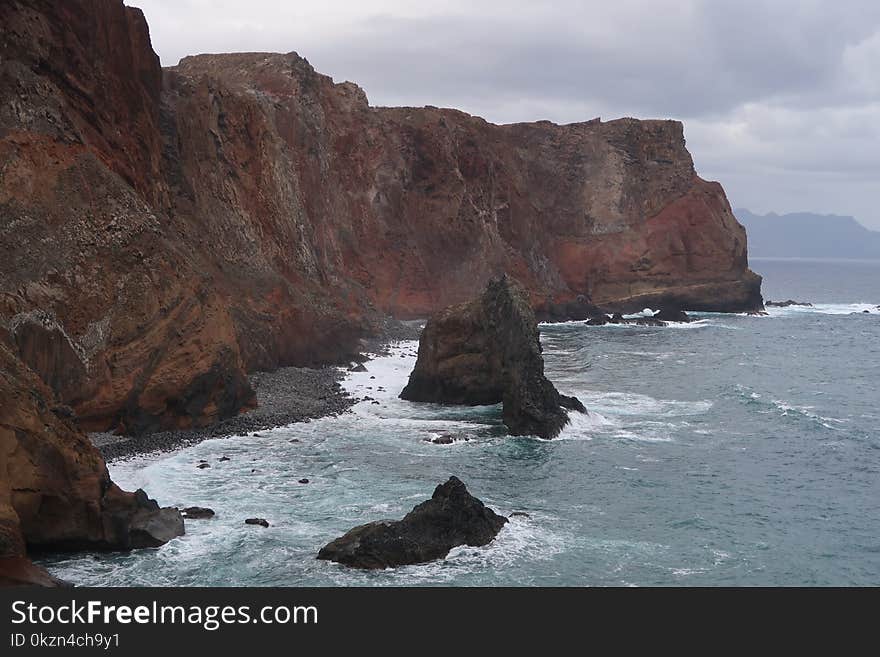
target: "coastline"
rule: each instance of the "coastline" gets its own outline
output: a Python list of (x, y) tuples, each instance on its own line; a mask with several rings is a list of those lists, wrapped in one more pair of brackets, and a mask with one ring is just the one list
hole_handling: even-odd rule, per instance
[[(107, 432), (94, 432), (89, 434), (89, 438), (107, 462), (182, 449), (215, 438), (228, 438), (326, 417), (334, 417), (347, 412), (360, 400), (350, 395), (340, 383), (345, 376), (346, 368), (342, 366), (329, 366), (321, 368), (311, 368), (288, 366), (272, 371), (261, 371), (250, 374), (248, 378), (257, 396), (257, 408), (203, 427), (164, 431), (138, 436), (120, 436)], [(378, 355), (386, 354), (390, 345), (403, 340), (418, 339), (424, 320), (401, 321), (387, 318), (377, 336), (363, 341), (359, 362), (366, 362)]]

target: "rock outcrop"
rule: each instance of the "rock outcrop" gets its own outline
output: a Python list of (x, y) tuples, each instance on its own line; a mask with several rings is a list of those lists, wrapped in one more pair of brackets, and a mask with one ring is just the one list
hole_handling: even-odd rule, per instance
[(746, 234), (732, 215), (721, 186), (697, 177), (678, 122), (625, 119), (561, 125), (545, 122), (499, 126), (448, 108), (371, 108), (361, 88), (320, 75), (299, 55), (254, 53), (189, 57), (162, 71), (141, 12), (116, 0), (6, 0), (0, 6), (0, 306), (6, 342), (75, 413), (81, 427), (131, 433), (206, 425), (254, 406), (247, 370), (348, 361), (385, 312), (402, 318), (423, 316), (466, 299), (492, 276), (507, 270), (524, 283), (541, 318), (586, 318), (591, 307), (623, 312), (665, 305), (703, 310), (747, 310), (761, 307), (760, 279), (747, 268)]
[(400, 521), (383, 520), (362, 525), (351, 530), (322, 548), (317, 558), (341, 563), (348, 566), (366, 569), (381, 569), (413, 564), (418, 564), (444, 558), (452, 548), (463, 545), (482, 546), (490, 543), (509, 520), (497, 514), (468, 492), (464, 483), (454, 476), (435, 489), (431, 499), (416, 506)]
[(688, 323), (692, 321), (691, 317), (683, 310), (671, 308), (665, 308), (649, 316), (625, 317), (620, 313), (615, 313), (610, 316), (602, 312), (597, 313), (585, 322), (588, 326), (603, 326), (608, 324), (621, 325), (653, 326), (660, 327), (665, 326), (669, 323)]
[(143, 547), (155, 547), (183, 533), (183, 522), (177, 509), (162, 509), (142, 491), (127, 494), (112, 483), (100, 454), (71, 420), (53, 406), (53, 394), (34, 372), (28, 368), (4, 345), (0, 343), (0, 503), (0, 559), (4, 563), (0, 579), (41, 584), (51, 583), (51, 578), (40, 576), (40, 569), (28, 562), (25, 552), (48, 550), (126, 550)]
[(569, 421), (566, 409), (586, 410), (576, 398), (561, 395), (545, 376), (537, 323), (524, 287), (506, 275), (491, 280), (479, 299), (445, 309), (430, 319), (421, 334), (416, 365), (399, 397), (407, 400), (448, 404), (483, 405), (503, 403), (503, 421), (513, 435), (533, 435), (553, 439)]

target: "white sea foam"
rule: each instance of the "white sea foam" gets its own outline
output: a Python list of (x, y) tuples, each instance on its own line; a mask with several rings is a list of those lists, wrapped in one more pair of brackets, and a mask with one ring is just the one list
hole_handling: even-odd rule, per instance
[(875, 315), (880, 314), (877, 304), (861, 302), (862, 303), (840, 303), (826, 304), (822, 303), (811, 306), (805, 306), (795, 305), (784, 307), (767, 307), (766, 310), (769, 314), (768, 317), (786, 317), (810, 314), (842, 315), (861, 314), (868, 314)]

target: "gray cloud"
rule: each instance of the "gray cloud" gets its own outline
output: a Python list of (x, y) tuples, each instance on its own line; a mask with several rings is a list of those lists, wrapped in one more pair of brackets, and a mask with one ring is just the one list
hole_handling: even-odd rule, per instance
[(457, 107), (496, 122), (528, 121), (545, 118), (564, 123), (600, 116), (674, 117), (684, 120), (689, 144), (701, 174), (724, 182), (734, 205), (750, 206), (757, 211), (813, 211), (852, 214), (871, 227), (880, 229), (880, 215), (873, 200), (880, 188), (880, 4), (873, 0), (783, 0), (553, 1), (495, 0), (416, 3), (393, 0), (327, 0), (317, 3), (253, 0), (245, 4), (234, 0), (137, 0), (150, 21), (153, 44), (167, 66), (186, 54), (243, 50), (298, 51), (321, 72), (362, 85), (374, 105), (436, 105)]

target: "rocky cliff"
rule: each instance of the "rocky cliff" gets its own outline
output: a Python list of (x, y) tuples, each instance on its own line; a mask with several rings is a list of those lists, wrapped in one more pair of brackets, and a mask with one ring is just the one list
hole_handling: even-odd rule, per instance
[(507, 271), (524, 283), (540, 316), (566, 318), (588, 301), (613, 311), (665, 305), (712, 310), (743, 310), (760, 306), (759, 278), (747, 269), (746, 234), (733, 217), (720, 185), (697, 178), (679, 122), (623, 120), (560, 125), (544, 122), (499, 126), (454, 110), (431, 108), (378, 108), (352, 83), (336, 84), (294, 53), (189, 56), (174, 68), (161, 70), (142, 13), (115, 0), (9, 0), (0, 5), (0, 318), (3, 342), (74, 411), (80, 427), (135, 432), (206, 424), (254, 405), (245, 372), (282, 365), (328, 363), (351, 355), (382, 313), (414, 318), (464, 300), (496, 273)]
[[(596, 304), (610, 311), (669, 305), (710, 310), (744, 310), (761, 306), (760, 279), (747, 269), (746, 234), (733, 217), (720, 185), (697, 178), (679, 122), (623, 120), (559, 126), (548, 122), (499, 126), (454, 110), (431, 108), (378, 108), (352, 83), (336, 84), (294, 53), (193, 56), (163, 72), (152, 49), (144, 14), (118, 0), (6, 0), (0, 4), (0, 496), (0, 555), (4, 582), (41, 579), (20, 556), (29, 548), (125, 548), (152, 542), (142, 527), (160, 511), (143, 494), (124, 493), (114, 486), (82, 430), (107, 429), (131, 433), (204, 425), (250, 408), (255, 402), (245, 372), (291, 364), (322, 364), (348, 358), (385, 314), (415, 318), (466, 299), (495, 274), (507, 271), (523, 282), (542, 317), (566, 318)], [(167, 518), (166, 535), (176, 532), (178, 516)]]

